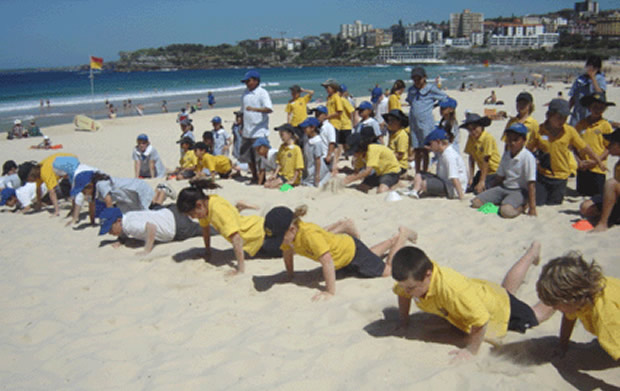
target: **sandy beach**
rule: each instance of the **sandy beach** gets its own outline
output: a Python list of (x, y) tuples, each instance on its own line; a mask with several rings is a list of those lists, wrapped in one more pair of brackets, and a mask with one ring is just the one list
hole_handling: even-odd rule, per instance
[[(561, 313), (523, 335), (511, 332), (495, 346), (485, 342), (474, 361), (454, 366), (448, 353), (461, 345), (461, 333), (444, 320), (413, 310), (411, 327), (403, 337), (393, 333), (398, 324), (397, 299), (391, 290), (394, 280), (349, 278), (337, 281), (337, 295), (326, 302), (310, 301), (322, 279), (319, 264), (300, 256), (295, 257), (296, 279), (286, 284), (283, 260), (250, 260), (243, 276), (227, 277), (234, 255), (230, 244), (218, 235), (211, 239), (213, 256), (209, 264), (202, 259), (202, 238), (157, 245), (149, 256), (136, 256), (137, 248), (111, 248), (112, 236), (97, 236), (98, 229), (81, 221), (77, 228), (64, 226), (69, 203), (64, 202), (59, 219), (46, 211), (29, 215), (11, 213), (5, 208), (0, 215), (3, 271), (0, 280), (0, 388), (10, 390), (175, 390), (374, 390), (414, 389), (424, 390), (611, 389), (620, 385), (620, 365), (610, 358), (580, 323), (572, 334), (573, 343), (564, 359), (552, 358), (561, 321)], [(571, 227), (583, 197), (569, 195), (561, 206), (538, 208), (538, 218), (522, 216), (510, 221), (469, 208), (470, 194), (465, 201), (438, 199), (386, 201), (384, 194), (364, 194), (350, 188), (335, 192), (301, 187), (285, 193), (225, 179), (217, 193), (232, 202), (243, 200), (259, 205), (263, 215), (273, 206), (307, 204), (310, 210), (304, 220), (324, 225), (345, 217), (353, 219), (365, 243), (371, 245), (391, 236), (401, 224), (419, 232), (418, 244), (435, 261), (468, 275), (500, 283), (506, 271), (535, 239), (542, 243), (542, 263), (569, 250), (580, 250), (588, 260), (595, 259), (608, 275), (620, 277), (618, 226), (600, 234), (586, 234)], [(63, 151), (77, 154), (81, 161), (114, 176), (132, 177), (131, 151), (138, 133), (147, 133), (169, 169), (179, 162), (177, 113), (102, 120), (103, 128), (97, 132), (77, 132), (71, 123), (42, 129)], [(566, 98), (570, 85), (555, 82), (546, 90), (520, 85), (493, 88), (505, 105), (492, 107), (514, 116), (516, 94), (527, 90), (535, 96), (535, 119), (543, 123), (547, 103), (561, 91)], [(52, 151), (28, 149), (41, 139), (2, 140), (0, 146), (1, 160), (41, 160)], [(457, 115), (461, 121), (466, 110), (483, 114), (483, 101), (492, 89), (481, 89), (470, 92), (449, 91), (458, 102)], [(211, 117), (222, 116), (226, 130), (230, 130), (234, 108), (202, 110), (193, 115), (197, 138), (210, 127)], [(517, 296), (531, 305), (537, 301), (535, 286), (541, 266), (533, 267)], [(285, 122), (284, 105), (276, 105), (269, 121), (272, 128)], [(488, 128), (498, 141), (505, 125), (507, 120), (499, 120)], [(609, 86), (607, 99), (620, 104), (620, 88)], [(610, 107), (604, 117), (620, 121), (620, 107)], [(167, 181), (177, 192), (187, 182)], [(280, 143), (276, 131), (271, 133), (272, 146)], [(460, 146), (466, 145), (466, 131), (461, 130)], [(617, 158), (610, 158), (607, 163), (611, 170)], [(153, 187), (160, 181), (148, 180)]]

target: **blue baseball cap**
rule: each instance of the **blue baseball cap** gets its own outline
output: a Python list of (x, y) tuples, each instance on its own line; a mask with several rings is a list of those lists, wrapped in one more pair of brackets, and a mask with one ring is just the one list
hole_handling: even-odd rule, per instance
[(425, 138), (424, 143), (426, 145), (430, 145), (431, 142), (437, 140), (447, 140), (448, 138), (446, 131), (443, 128), (437, 127)]
[(453, 109), (457, 107), (457, 101), (454, 99), (449, 97), (439, 102), (440, 109), (441, 108), (453, 108)]
[(347, 90), (347, 86), (345, 84), (341, 84), (340, 87), (340, 91), (342, 92), (346, 92)]
[(320, 124), (318, 120), (314, 117), (308, 117), (307, 119), (302, 122), (299, 126), (301, 128), (305, 128), (311, 126), (318, 127), (316, 128), (320, 127)]
[(147, 135), (143, 133), (137, 136), (137, 140), (140, 141), (146, 141), (148, 142), (149, 140)]
[(91, 181), (95, 171), (85, 171), (81, 172), (75, 176), (73, 187), (70, 192), (70, 197), (74, 197), (80, 193)]
[(379, 99), (379, 98), (383, 93), (382, 89), (380, 87), (376, 87), (372, 90), (371, 95), (371, 99), (372, 103), (376, 103)]
[(253, 144), (253, 147), (256, 148), (261, 146), (265, 146), (269, 148), (271, 148), (270, 144), (267, 138), (263, 137), (259, 138), (257, 138)]
[(528, 132), (528, 129), (524, 124), (517, 122), (513, 124), (505, 131), (511, 131), (525, 136)]
[(211, 122), (216, 123), (221, 123), (222, 121), (220, 117), (219, 116), (215, 116), (211, 121)]
[(99, 217), (101, 224), (99, 235), (103, 235), (108, 233), (115, 222), (123, 216), (121, 210), (118, 208), (107, 208), (100, 212)]
[(323, 105), (319, 105), (321, 106), (318, 106), (314, 109), (312, 110), (316, 113), (322, 113), (326, 114), (328, 113), (328, 109)]
[(12, 197), (16, 196), (16, 194), (15, 189), (6, 187), (2, 190), (0, 194), (0, 206), (6, 205), (6, 202)]
[(259, 80), (260, 80), (260, 75), (258, 71), (254, 70), (251, 70), (245, 73), (243, 80), (242, 78), (241, 82), (244, 83), (251, 78), (253, 78)]
[(365, 109), (373, 110), (373, 106), (370, 102), (366, 101), (362, 101), (357, 108), (357, 110), (367, 110)]

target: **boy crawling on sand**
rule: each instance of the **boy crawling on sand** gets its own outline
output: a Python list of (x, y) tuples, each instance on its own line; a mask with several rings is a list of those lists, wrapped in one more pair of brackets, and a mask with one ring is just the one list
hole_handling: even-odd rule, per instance
[(397, 295), (402, 328), (408, 328), (410, 306), (412, 298), (422, 311), (437, 315), (447, 320), (453, 325), (467, 334), (465, 348), (449, 352), (455, 356), (454, 361), (468, 359), (477, 353), (485, 337), (502, 337), (509, 330), (524, 333), (528, 328), (532, 328), (549, 318), (554, 312), (552, 308), (541, 303), (531, 307), (513, 296), (521, 285), (530, 266), (539, 262), (540, 244), (534, 241), (529, 249), (512, 267), (505, 276), (501, 286), (484, 280), (468, 278), (448, 267), (442, 267), (430, 260), (422, 250), (413, 246), (404, 247), (395, 254), (392, 263), (392, 276), (397, 282), (393, 290)]

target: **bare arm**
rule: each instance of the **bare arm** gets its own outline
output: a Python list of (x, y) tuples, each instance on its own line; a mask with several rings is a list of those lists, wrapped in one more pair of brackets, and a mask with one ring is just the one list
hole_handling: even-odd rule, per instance
[(559, 340), (560, 348), (564, 353), (567, 350), (570, 339), (576, 320), (571, 320), (567, 318), (564, 314), (562, 318)]
[(489, 169), (488, 158), (486, 156), (483, 162), (480, 166), (480, 170), (481, 174), (478, 182), (475, 189), (477, 193), (480, 193), (484, 191), (486, 187), (485, 184)]
[(460, 182), (457, 178), (453, 178), (449, 180), (451, 180), (453, 185), (457, 191), (458, 196), (460, 200), (463, 200), (464, 198), (464, 192)]
[(206, 226), (208, 227), (202, 227), (202, 232), (203, 240), (205, 247), (205, 256), (206, 260), (209, 260), (210, 258), (211, 253), (210, 248), (210, 226)]
[(237, 268), (237, 273), (245, 273), (245, 265), (243, 245), (244, 243), (243, 239), (237, 231), (236, 233), (232, 234), (229, 238), (233, 246), (234, 253), (238, 263)]
[(95, 203), (93, 200), (91, 203), (90, 201), (88, 205), (89, 209), (89, 216), (91, 225), (94, 225), (95, 223), (95, 211), (96, 213)]
[(341, 114), (342, 116), (342, 111), (338, 111), (336, 112), (331, 114), (326, 117), (327, 120), (331, 119), (340, 118)]
[(469, 174), (468, 185), (470, 185), (474, 182), (473, 181), (475, 166), (475, 162), (472, 156), (470, 154), (469, 159)]
[(410, 319), (409, 315), (411, 303), (411, 299), (406, 297), (398, 296), (399, 315), (400, 319), (400, 326), (403, 328), (408, 328)]
[(147, 234), (145, 243), (144, 250), (137, 253), (137, 255), (141, 255), (150, 253), (152, 250), (154, 245), (156, 232), (156, 227), (153, 223), (147, 222), (145, 226), (146, 234)]
[(597, 164), (603, 171), (607, 171), (607, 168), (605, 164), (599, 157), (591, 148), (589, 145), (586, 145), (580, 152), (588, 155), (594, 159), (592, 160), (595, 160)]
[(313, 301), (319, 300), (323, 298), (328, 298), (334, 295), (336, 291), (335, 286), (335, 269), (332, 258), (331, 253), (327, 252), (318, 258), (321, 264), (326, 285), (326, 290), (319, 293), (313, 297)]
[(349, 175), (344, 178), (344, 183), (347, 184), (351, 183), (360, 179), (366, 178), (366, 177), (370, 175), (372, 171), (372, 167), (367, 167), (359, 172), (354, 174)]
[(319, 186), (320, 180), (320, 176), (322, 160), (320, 156), (315, 159), (315, 173), (314, 184), (317, 188)]
[(55, 188), (49, 190), (49, 194), (51, 202), (54, 208), (54, 214), (55, 216), (59, 216), (59, 207), (57, 195), (55, 189)]
[(291, 181), (289, 182), (293, 183), (297, 183), (299, 177), (300, 177), (302, 170), (298, 169), (296, 171), (295, 169), (294, 175)]
[(533, 216), (537, 216), (536, 205), (536, 188), (535, 183), (535, 181), (528, 182), (528, 202), (529, 208), (528, 215)]
[(477, 354), (482, 343), (484, 339), (486, 332), (488, 323), (480, 327), (472, 327), (471, 331), (467, 338), (467, 344), (464, 349), (456, 350), (449, 353), (455, 355), (452, 361), (453, 362), (464, 360), (468, 359)]
[(290, 249), (283, 251), (283, 257), (287, 274), (290, 279), (292, 279), (294, 275), (294, 251)]
[(155, 162), (153, 160), (149, 160), (149, 169), (151, 179), (156, 177), (155, 172)]
[(135, 178), (139, 178), (140, 168), (140, 161), (138, 160), (134, 160), (134, 172)]

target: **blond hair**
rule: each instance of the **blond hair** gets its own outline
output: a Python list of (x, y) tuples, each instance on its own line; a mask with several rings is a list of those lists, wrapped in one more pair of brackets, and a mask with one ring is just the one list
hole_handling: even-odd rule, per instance
[(551, 260), (543, 267), (539, 278), (536, 285), (537, 292), (540, 299), (544, 304), (553, 306), (559, 303), (563, 303), (592, 304), (599, 293), (604, 289), (605, 283), (605, 279), (601, 269), (594, 261), (587, 263), (580, 252), (572, 251), (563, 256)]
[(308, 206), (304, 204), (295, 208), (294, 213), (293, 219), (291, 223), (291, 224), (295, 224), (297, 226), (302, 217), (306, 215), (308, 210)]

